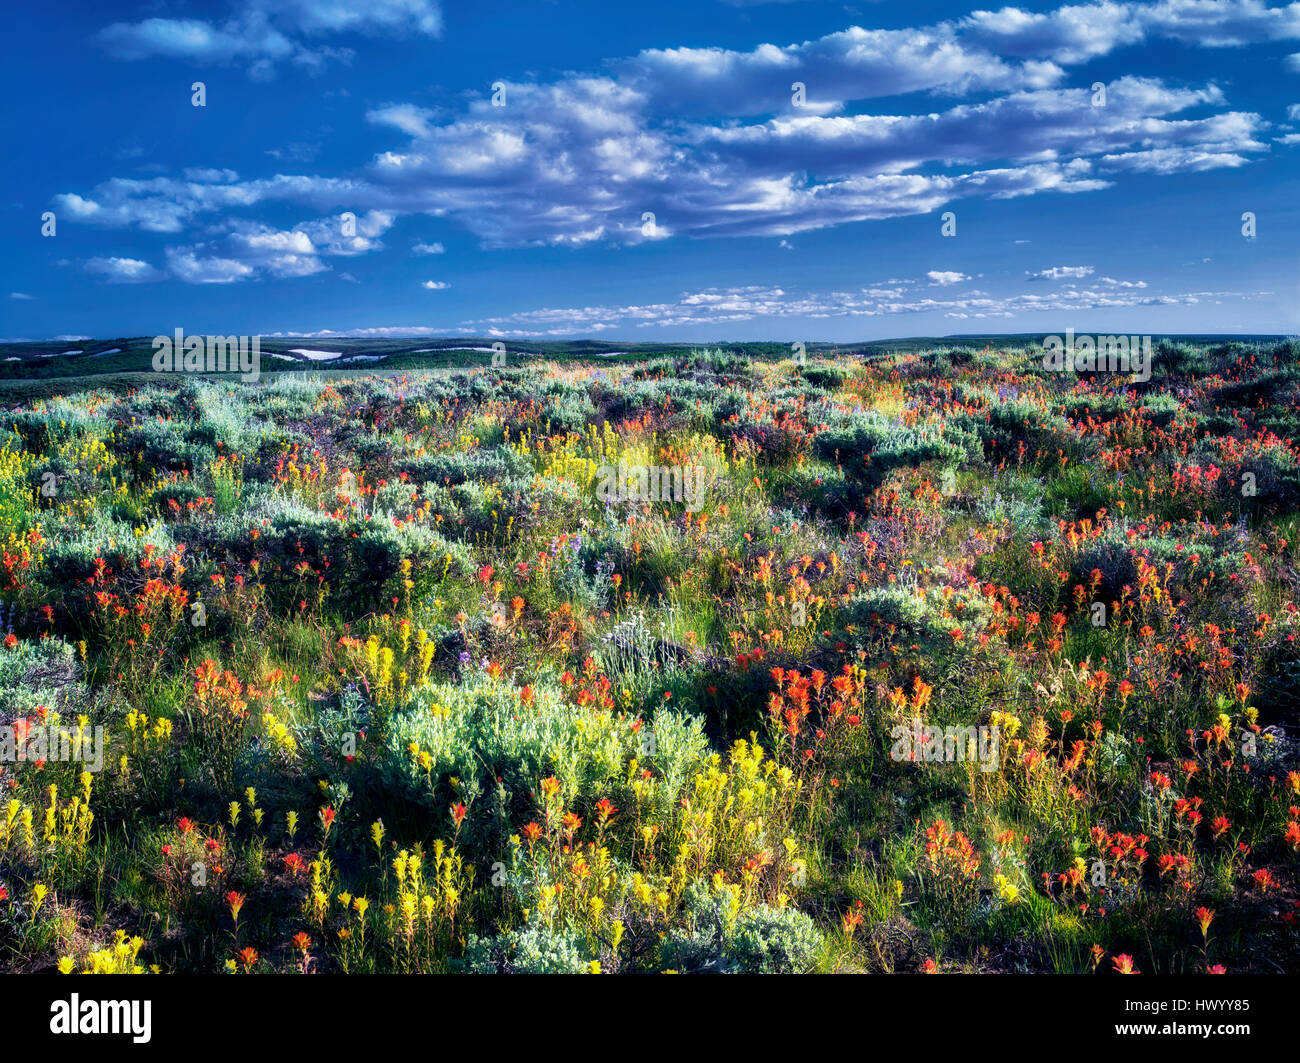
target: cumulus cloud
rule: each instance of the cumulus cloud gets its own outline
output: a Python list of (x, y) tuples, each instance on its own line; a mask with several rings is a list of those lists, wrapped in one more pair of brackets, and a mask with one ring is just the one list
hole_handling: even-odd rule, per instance
[(1097, 286), (1070, 286), (1044, 294), (991, 295), (980, 291), (940, 298), (910, 290), (906, 283), (898, 286), (865, 288), (857, 292), (821, 292), (795, 293), (779, 287), (750, 286), (685, 292), (675, 301), (641, 304), (607, 305), (536, 309), (503, 316), (470, 320), (454, 332), (501, 337), (556, 336), (592, 333), (616, 328), (720, 325), (751, 320), (874, 318), (935, 312), (956, 319), (1006, 319), (1029, 313), (1073, 314), (1085, 311), (1103, 312), (1145, 307), (1190, 306), (1209, 299), (1255, 299), (1262, 292), (1202, 291), (1156, 295)]
[(276, 277), (299, 277), (321, 272), (327, 268), (320, 260), (311, 237), (301, 230), (279, 231), (259, 226), (240, 229), (227, 237), (227, 245), (232, 253), (230, 257), (254, 268), (264, 270)]
[(287, 201), (306, 202), (323, 209), (348, 207), (352, 193), (371, 194), (364, 185), (353, 180), (279, 175), (266, 180), (213, 182), (200, 179), (194, 170), (189, 178), (111, 179), (96, 187), (93, 200), (73, 193), (55, 195), (52, 200), (58, 211), (78, 220), (113, 228), (136, 228), (146, 232), (180, 233), (195, 219), (206, 214), (228, 214), (266, 202)]
[(93, 257), (86, 262), (85, 269), (89, 272), (102, 275), (112, 283), (144, 283), (161, 280), (165, 274), (148, 263), (138, 259), (123, 257)]
[(98, 41), (111, 57), (122, 60), (135, 60), (158, 57), (198, 62), (230, 63), (261, 59), (275, 60), (289, 58), (295, 51), (294, 43), (260, 18), (231, 21), (220, 27), (202, 20), (151, 18), (134, 23), (113, 23), (98, 33)]
[[(1240, 152), (1219, 150), (1209, 146), (1182, 146), (1104, 155), (1098, 161), (1098, 168), (1104, 172), (1113, 173), (1124, 170), (1140, 173), (1163, 175), (1223, 168), (1245, 166), (1250, 159)], [(1260, 150), (1252, 146), (1249, 150)]]
[(427, 280), (422, 283), (422, 287), (429, 290), (444, 290), (450, 288), (450, 284), (446, 282), (435, 281), (431, 280)]
[(433, 110), (407, 103), (390, 104), (367, 112), (366, 117), (369, 122), (380, 125), (386, 125), (397, 129), (413, 137), (427, 137), (431, 131), (430, 121), (437, 114)]
[(110, 57), (126, 61), (165, 57), (200, 64), (245, 64), (254, 78), (269, 77), (278, 63), (290, 61), (315, 74), (332, 61), (349, 61), (353, 51), (320, 43), (317, 38), (345, 33), (378, 36), (438, 36), (443, 28), (440, 7), (432, 0), (242, 0), (229, 18), (219, 23), (207, 20), (154, 17), (135, 22), (117, 22), (103, 28), (95, 38)]
[(346, 219), (343, 215), (297, 224), (295, 230), (308, 236), (313, 244), (313, 252), (326, 255), (355, 256), (382, 249), (384, 245), (378, 238), (393, 225), (396, 216), (390, 211), (372, 210)]
[(715, 48), (678, 48), (646, 50), (613, 66), (620, 80), (648, 104), (677, 113), (751, 114), (795, 110), (793, 84), (802, 81), (807, 88), (804, 109), (826, 112), (840, 109), (847, 102), (925, 91), (949, 95), (1045, 87), (1058, 83), (1065, 74), (1058, 65), (1033, 59), (1009, 63), (985, 47), (961, 41), (953, 24), (895, 30), (871, 30), (855, 27), (800, 44), (784, 46), (765, 44), (747, 52)]
[[(1213, 84), (1172, 86), (1155, 77), (1124, 76), (1108, 81), (1106, 106), (1093, 107), (1090, 89), (1063, 85), (1069, 67), (1138, 43), (1163, 38), (1212, 47), (1248, 41), (1300, 39), (1300, 5), (1270, 10), (1256, 0), (1169, 0), (1148, 4), (1102, 1), (1036, 14), (1009, 7), (922, 27), (892, 30), (849, 29), (797, 44), (764, 44), (746, 51), (711, 48), (656, 48), (606, 63), (601, 73), (506, 83), (506, 107), (493, 107), (485, 94), (452, 115), (398, 100), (367, 111), (367, 121), (393, 131), (394, 144), (345, 177), (286, 175), (247, 181), (226, 170), (189, 169), (179, 177), (112, 179), (93, 189), (54, 197), (61, 216), (102, 226), (171, 234), (185, 232), (212, 214), (231, 219), (277, 201), (386, 219), (379, 230), (343, 240), (325, 223), (296, 225), (297, 236), (223, 237), (219, 246), (190, 248), (197, 261), (240, 261), (256, 276), (296, 276), (325, 269), (320, 256), (369, 253), (383, 247), (377, 236), (400, 216), (420, 213), (444, 218), (476, 236), (484, 247), (618, 243), (721, 236), (779, 238), (838, 225), (936, 212), (962, 200), (1095, 191), (1138, 174), (1165, 175), (1244, 166), (1271, 147), (1261, 115), (1227, 108), (1224, 90)], [(276, 6), (245, 0), (231, 27), (158, 19), (146, 35), (195, 60), (236, 38), (251, 55), (277, 59), (334, 32), (435, 35), (440, 18), (427, 0), (296, 0)], [(805, 81), (809, 106), (794, 106), (790, 85)], [(412, 253), (433, 255), (438, 244), (420, 244)]]
[(255, 275), (255, 268), (238, 260), (204, 253), (203, 248), (169, 248), (166, 254), (168, 270), (178, 278), (189, 283), (204, 284), (214, 283), (222, 284), (245, 280)]
[(1011, 6), (995, 11), (977, 11), (958, 23), (962, 36), (1005, 55), (1044, 57), (1061, 64), (1078, 64), (1107, 54), (1117, 47), (1136, 43), (1142, 39), (1145, 30), (1135, 5), (1102, 2), (1097, 4), (1064, 7), (1052, 12), (1032, 13)]
[(775, 119), (756, 125), (692, 129), (695, 142), (721, 156), (743, 160), (751, 172), (789, 170), (791, 158), (812, 171), (838, 173), (864, 169), (888, 172), (912, 170), (924, 164), (967, 165), (995, 158), (1046, 159), (1070, 155), (1091, 156), (1140, 143), (1153, 149), (1192, 142), (1214, 150), (1260, 151), (1265, 146), (1253, 137), (1262, 120), (1257, 115), (1232, 112), (1192, 121), (1175, 121), (1157, 117), (1199, 105), (1223, 103), (1222, 91), (1212, 85), (1202, 89), (1170, 89), (1152, 78), (1124, 77), (1111, 84), (1107, 107), (1090, 107), (1090, 93), (1084, 89), (1020, 92), (981, 104), (952, 107), (944, 112), (919, 115), (863, 115), (851, 117), (803, 117)]
[(1000, 55), (1036, 55), (1063, 64), (1077, 64), (1108, 54), (1118, 48), (1152, 40), (1167, 39), (1205, 47), (1236, 47), (1263, 40), (1285, 40), (1300, 37), (1300, 14), (1295, 5), (1271, 9), (1259, 0), (1162, 0), (1158, 3), (1121, 3), (1103, 0), (1091, 4), (1067, 5), (1050, 12), (1030, 13), (1014, 7), (976, 12), (957, 24), (962, 37), (995, 49)]
[[(209, 283), (224, 283), (263, 275), (280, 278), (306, 277), (330, 269), (322, 260), (323, 256), (354, 256), (368, 253), (384, 246), (377, 238), (392, 225), (395, 216), (385, 211), (370, 211), (350, 218), (341, 215), (302, 222), (287, 230), (279, 230), (259, 223), (233, 220), (226, 224), (227, 231), (212, 241), (186, 248), (169, 249), (169, 263), (173, 258), (180, 264), (172, 270), (185, 280)], [(233, 269), (230, 263), (238, 263), (243, 269)]]
[(1239, 47), (1263, 40), (1292, 40), (1300, 37), (1300, 7), (1293, 3), (1279, 7), (1269, 7), (1260, 0), (1163, 0), (1159, 4), (1129, 5), (1151, 36), (1161, 36), (1189, 44), (1213, 47)]
[(297, 338), (394, 338), (428, 336), (432, 337), (465, 334), (470, 331), (464, 327), (440, 325), (415, 325), (413, 326), (382, 326), (341, 330), (337, 329), (324, 329), (309, 331), (275, 332), (263, 334), (272, 337)]
[(435, 37), (440, 35), (443, 25), (440, 6), (432, 0), (261, 0), (255, 7), (262, 8), (307, 34), (350, 32), (395, 36), (420, 34)]
[(968, 275), (955, 271), (929, 271), (926, 275), (932, 284), (940, 286), (946, 286), (962, 282), (971, 279)]
[[(776, 323), (786, 320), (880, 318), (928, 313), (960, 320), (1002, 320), (1036, 312), (1073, 316), (1083, 312), (1102, 313), (1148, 307), (1194, 306), (1205, 301), (1241, 300), (1246, 303), (1267, 296), (1267, 292), (1219, 290), (1148, 294), (1144, 283), (1101, 278), (1085, 286), (1071, 284), (1042, 293), (995, 295), (977, 290), (949, 296), (926, 294), (930, 290), (923, 282), (892, 279), (854, 291), (796, 292), (780, 286), (753, 285), (685, 291), (672, 300), (639, 304), (606, 304), (539, 308), (452, 324), (335, 329), (279, 334), (306, 337), (342, 337), (465, 336), (503, 338), (561, 337), (620, 329), (689, 326), (720, 326), (761, 319)], [(1116, 284), (1129, 290), (1114, 291)]]
[(445, 246), (440, 242), (436, 241), (431, 243), (417, 243), (412, 248), (412, 253), (416, 255), (439, 255), (445, 253)]
[(1090, 276), (1095, 272), (1094, 267), (1088, 266), (1080, 266), (1074, 267), (1062, 266), (1036, 271), (1026, 271), (1026, 276), (1031, 280), (1045, 280), (1078, 279)]

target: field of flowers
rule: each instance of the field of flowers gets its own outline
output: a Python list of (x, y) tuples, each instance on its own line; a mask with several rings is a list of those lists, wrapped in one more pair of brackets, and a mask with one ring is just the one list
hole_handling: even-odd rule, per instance
[(75, 972), (1294, 972), (1300, 969), (1300, 578), (1300, 345), (1158, 346), (1150, 381), (1046, 372), (1033, 350), (956, 349), (866, 359), (753, 360), (717, 351), (617, 366), (558, 361), (451, 372), (268, 375), (255, 385), (187, 377), (8, 404), (0, 420), (0, 970)]

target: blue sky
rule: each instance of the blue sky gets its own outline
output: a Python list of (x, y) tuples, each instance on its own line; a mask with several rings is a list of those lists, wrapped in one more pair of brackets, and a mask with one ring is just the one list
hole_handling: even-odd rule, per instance
[[(425, 0), (243, 0), (203, 3), (25, 5), (8, 13), (3, 186), (6, 250), (0, 269), (0, 332), (6, 339), (187, 333), (481, 336), (708, 342), (749, 339), (846, 341), (909, 335), (1034, 331), (1295, 333), (1300, 330), (1300, 3), (1270, 6), (1260, 0), (1175, 0), (983, 8), (925, 1), (848, 4), (698, 0), (631, 5), (560, 0), (515, 5)], [(204, 83), (207, 106), (192, 106), (192, 83)], [(43, 213), (54, 212), (56, 235), (41, 236)], [(956, 235), (942, 235), (943, 212), (956, 214)], [(1242, 235), (1244, 212), (1255, 215), (1255, 237)]]

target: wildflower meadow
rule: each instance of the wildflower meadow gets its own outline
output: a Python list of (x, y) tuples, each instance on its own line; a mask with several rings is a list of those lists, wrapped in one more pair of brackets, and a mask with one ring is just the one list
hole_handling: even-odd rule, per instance
[(177, 974), (802, 973), (1238, 974), (1300, 970), (1300, 578), (1300, 346), (1295, 343), (1157, 343), (1143, 376), (1044, 368), (1041, 347), (968, 345), (899, 352), (756, 356), (720, 349), (616, 360), (544, 357), (437, 370), (264, 371), (258, 380), (176, 373), (7, 394), (0, 424), (0, 970)]

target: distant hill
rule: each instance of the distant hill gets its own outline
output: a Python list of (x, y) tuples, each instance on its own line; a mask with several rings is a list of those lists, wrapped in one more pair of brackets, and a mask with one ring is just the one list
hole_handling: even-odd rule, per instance
[[(745, 358), (778, 359), (791, 357), (793, 346), (787, 342), (635, 343), (578, 339), (566, 341), (500, 340), (480, 337), (383, 339), (318, 336), (261, 338), (262, 374), (331, 368), (398, 370), (490, 366), (494, 352), (503, 350), (511, 365), (526, 359), (593, 361), (636, 361), (714, 349)], [(101, 339), (0, 342), (0, 382), (152, 373), (153, 337), (118, 337)], [(917, 353), (948, 349), (1023, 348), (1040, 346), (1046, 333), (1027, 333), (905, 337), (838, 344), (813, 342), (803, 345), (808, 356), (872, 356), (910, 352)], [(1288, 338), (1278, 335), (1166, 334), (1153, 339), (1190, 344), (1269, 343)], [(1109, 327), (1091, 333), (1080, 327), (1076, 334), (1109, 334)]]

